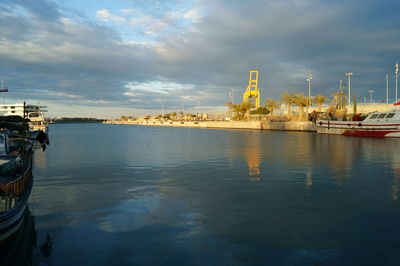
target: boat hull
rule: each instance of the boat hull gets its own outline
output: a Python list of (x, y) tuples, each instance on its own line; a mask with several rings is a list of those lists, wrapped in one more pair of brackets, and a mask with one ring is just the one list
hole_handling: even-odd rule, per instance
[(337, 121), (325, 120), (317, 121), (317, 133), (322, 134), (339, 135), (361, 137), (366, 137), (385, 138), (383, 137), (400, 138), (400, 124), (394, 123), (363, 123), (363, 121)]
[[(19, 199), (15, 201), (13, 207), (7, 211), (0, 213), (0, 245), (7, 241), (13, 234), (17, 232), (21, 225), (23, 221), (24, 215), (26, 213), (25, 208), (26, 210), (28, 200), (32, 190), (33, 184), (33, 179), (31, 169), (31, 163), (27, 173), (30, 175), (28, 181), (26, 188), (24, 192)], [(5, 202), (0, 202), (3, 203)]]
[(13, 234), (17, 232), (20, 227), (22, 223), (24, 214), (25, 212), (26, 204), (22, 205), (21, 204), (21, 209), (14, 213), (10, 216), (5, 219), (0, 220), (0, 245), (8, 240)]

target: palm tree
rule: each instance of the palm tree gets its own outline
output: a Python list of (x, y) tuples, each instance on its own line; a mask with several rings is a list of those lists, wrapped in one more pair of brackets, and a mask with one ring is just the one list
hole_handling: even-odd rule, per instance
[(244, 118), (249, 115), (250, 108), (252, 107), (252, 103), (250, 101), (246, 101), (239, 104), (232, 104), (232, 108), (234, 113), (235, 113), (235, 119), (240, 120)]
[(315, 96), (315, 101), (317, 102), (318, 106), (318, 112), (321, 112), (322, 108), (322, 104), (330, 98), (328, 98), (320, 94), (319, 94)]
[(280, 106), (280, 104), (273, 99), (272, 98), (268, 98), (268, 100), (267, 98), (264, 104), (265, 107), (269, 109), (270, 113), (271, 118), (273, 115), (273, 113), (274, 109), (278, 109)]
[(232, 108), (234, 113), (234, 119), (239, 120), (240, 120), (241, 116), (241, 108), (240, 104), (232, 104)]
[(294, 97), (294, 103), (299, 107), (300, 111), (299, 117), (302, 119), (303, 119), (304, 111), (304, 106), (305, 108), (308, 104), (308, 97), (304, 96), (304, 94), (302, 93), (297, 93)]
[(176, 120), (177, 114), (178, 113), (174, 112), (171, 114), (172, 120)]
[(184, 112), (183, 111), (179, 111), (179, 115), (181, 119), (182, 121), (184, 117)]
[(290, 120), (291, 114), (291, 107), (294, 103), (294, 95), (290, 93), (285, 92), (284, 94), (283, 92), (282, 99), (282, 103), (286, 104), (288, 111), (288, 117)]
[(250, 114), (250, 110), (253, 106), (253, 103), (249, 101), (245, 101), (240, 104), (241, 106), (242, 117), (244, 118), (244, 117), (248, 118)]

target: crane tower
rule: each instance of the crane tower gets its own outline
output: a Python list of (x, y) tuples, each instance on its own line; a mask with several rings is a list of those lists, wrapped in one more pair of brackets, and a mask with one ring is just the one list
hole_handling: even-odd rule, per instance
[(258, 70), (253, 70), (249, 71), (249, 82), (248, 86), (246, 90), (243, 94), (243, 102), (248, 101), (253, 98), (255, 99), (255, 107), (257, 110), (260, 106), (260, 93), (258, 89)]

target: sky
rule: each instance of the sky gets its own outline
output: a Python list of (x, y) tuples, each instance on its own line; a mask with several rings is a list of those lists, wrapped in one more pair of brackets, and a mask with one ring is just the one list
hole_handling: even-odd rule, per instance
[(374, 90), (373, 97), (376, 102), (386, 99), (386, 74), (389, 75), (389, 101), (393, 102), (395, 98), (395, 63), (400, 60), (400, 1), (390, 0), (328, 0), (254, 0), (250, 1), (224, 0), (116, 0), (112, 1), (52, 0), (0, 0), (0, 78), (10, 91), (0, 95), (0, 103), (17, 103), (25, 101), (29, 103), (47, 105), (49, 117), (81, 117), (114, 118), (126, 115), (158, 114), (164, 112), (181, 111), (195, 113), (198, 105), (201, 112), (220, 112), (225, 110), (230, 91), (234, 90), (236, 104), (240, 101), (248, 83), (248, 70), (259, 70), (259, 85), (263, 103), (266, 98), (280, 99), (283, 92), (299, 92), (308, 95), (307, 71), (312, 71), (311, 95), (322, 94), (329, 97), (338, 90), (340, 80), (346, 81), (346, 72), (352, 72), (351, 90), (360, 103), (369, 98), (369, 90)]

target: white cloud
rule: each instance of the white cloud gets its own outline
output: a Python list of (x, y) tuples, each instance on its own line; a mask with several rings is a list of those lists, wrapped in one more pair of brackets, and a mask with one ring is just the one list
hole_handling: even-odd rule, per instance
[(153, 82), (149, 82), (141, 83), (132, 82), (128, 83), (125, 87), (129, 90), (123, 94), (126, 96), (135, 97), (139, 95), (140, 94), (152, 93), (157, 94), (170, 94), (175, 92), (176, 91), (185, 91), (192, 90), (194, 86), (190, 84), (182, 84), (170, 82), (154, 81)]
[(126, 21), (123, 17), (111, 14), (107, 9), (102, 9), (104, 10), (98, 10), (96, 13), (96, 17), (102, 21), (106, 22), (110, 22), (123, 23)]
[(202, 17), (200, 13), (197, 9), (192, 9), (188, 11), (183, 15), (184, 18), (189, 19), (196, 23), (200, 22)]
[(119, 11), (122, 12), (120, 13), (127, 14), (137, 13), (140, 12), (136, 9), (123, 9)]
[(69, 94), (65, 92), (59, 92), (55, 91), (43, 90), (44, 91), (40, 91), (40, 92), (49, 96), (49, 95), (52, 96), (56, 96), (64, 98), (71, 98), (75, 99), (78, 98), (82, 98), (82, 96), (81, 95)]

